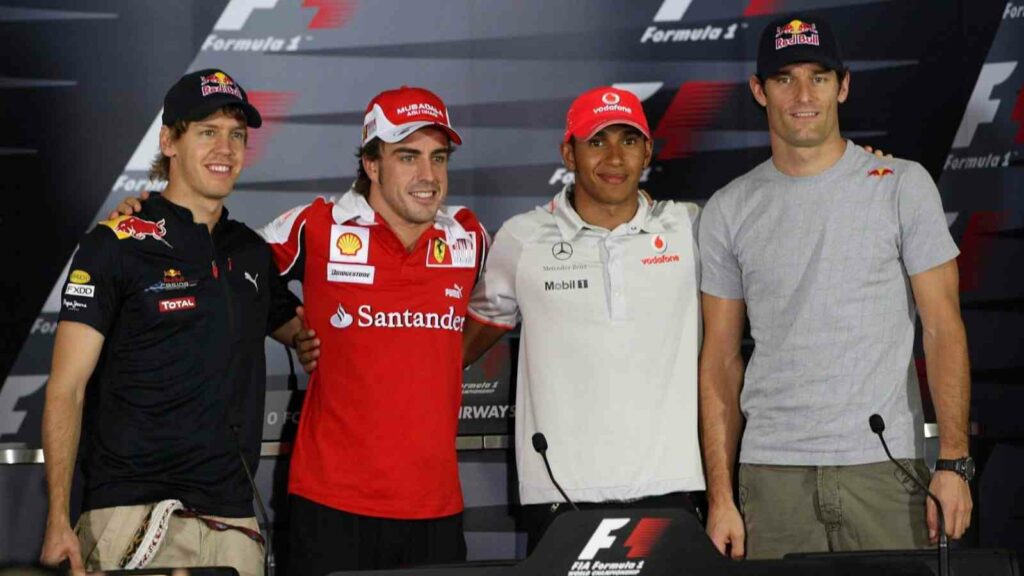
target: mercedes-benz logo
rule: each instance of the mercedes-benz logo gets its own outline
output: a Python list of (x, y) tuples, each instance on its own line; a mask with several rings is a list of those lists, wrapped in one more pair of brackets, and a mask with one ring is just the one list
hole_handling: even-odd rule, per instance
[(560, 260), (568, 260), (573, 255), (573, 249), (571, 244), (562, 240), (561, 242), (556, 242), (552, 247), (552, 254), (555, 259)]

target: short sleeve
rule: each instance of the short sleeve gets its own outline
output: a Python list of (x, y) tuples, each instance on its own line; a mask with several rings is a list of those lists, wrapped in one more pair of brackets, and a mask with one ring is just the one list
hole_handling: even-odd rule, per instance
[(303, 246), (305, 226), (314, 209), (313, 203), (292, 208), (256, 232), (270, 245), (274, 262), (281, 276), (302, 280), (303, 258), (304, 260)]
[(701, 261), (701, 291), (712, 296), (730, 299), (742, 299), (744, 295), (741, 271), (732, 240), (732, 236), (722, 211), (720, 192), (709, 200), (700, 214), (698, 232), (698, 243)]
[(69, 273), (61, 290), (60, 321), (72, 321), (87, 324), (106, 336), (117, 314), (122, 298), (122, 274), (119, 245), (109, 227), (97, 226), (82, 239), (72, 259)]
[(287, 278), (278, 274), (273, 259), (269, 259), (268, 273), (270, 296), (270, 306), (268, 317), (267, 334), (270, 334), (296, 316), (296, 308), (302, 304), (301, 300), (292, 293), (287, 284)]
[(517, 267), (522, 250), (522, 243), (507, 230), (507, 225), (496, 234), (485, 263), (482, 278), (474, 288), (469, 305), (469, 315), (477, 321), (507, 329), (513, 329), (518, 321), (519, 310), (515, 291)]
[(914, 163), (909, 166), (907, 173), (901, 181), (898, 199), (900, 230), (900, 253), (908, 275), (912, 276), (944, 263), (956, 257), (959, 251), (950, 233), (938, 190), (930, 176), (920, 165)]

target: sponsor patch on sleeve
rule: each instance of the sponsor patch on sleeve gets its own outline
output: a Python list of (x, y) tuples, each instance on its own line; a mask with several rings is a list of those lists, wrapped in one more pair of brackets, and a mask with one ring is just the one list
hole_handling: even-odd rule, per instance
[(65, 290), (65, 295), (78, 297), (93, 298), (95, 289), (94, 285), (80, 284), (75, 284), (69, 283)]
[(434, 238), (428, 244), (426, 259), (426, 266), (430, 268), (475, 268), (477, 252), (477, 232), (468, 232), (470, 238), (457, 240), (451, 244), (446, 243), (443, 238)]

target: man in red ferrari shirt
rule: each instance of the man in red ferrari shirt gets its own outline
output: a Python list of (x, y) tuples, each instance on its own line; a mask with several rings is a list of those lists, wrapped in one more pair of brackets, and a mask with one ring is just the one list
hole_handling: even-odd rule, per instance
[(463, 506), (454, 447), (461, 394), (462, 331), (468, 300), (486, 252), (487, 235), (471, 210), (444, 206), (448, 183), (448, 162), (453, 146), (462, 142), (451, 126), (445, 104), (434, 94), (422, 88), (403, 87), (376, 95), (366, 110), (357, 179), (352, 189), (336, 199), (319, 199), (283, 214), (262, 231), (284, 276), (302, 280), (307, 322), (321, 340), (319, 363), (310, 378), (292, 458), (290, 482), (290, 574), (318, 575), (340, 570), (396, 567), (400, 565), (458, 561), (466, 557), (461, 515)]

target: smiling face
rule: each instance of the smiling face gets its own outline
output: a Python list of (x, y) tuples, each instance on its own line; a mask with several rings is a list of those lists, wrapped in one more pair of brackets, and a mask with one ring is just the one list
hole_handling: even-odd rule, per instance
[(563, 161), (568, 169), (575, 172), (575, 197), (578, 212), (586, 205), (613, 207), (624, 205), (635, 206), (642, 172), (651, 160), (653, 145), (637, 128), (623, 124), (614, 124), (600, 130), (587, 140), (575, 140), (561, 144)]
[(236, 117), (219, 111), (206, 118), (189, 123), (185, 132), (176, 140), (168, 126), (161, 127), (160, 142), (162, 153), (170, 159), (168, 188), (187, 197), (198, 197), (221, 201), (229, 195), (243, 167), (247, 137), (247, 130), (243, 116)]
[(451, 150), (448, 135), (439, 128), (427, 127), (414, 132), (404, 139), (395, 143), (381, 143), (379, 158), (374, 159), (363, 157), (362, 162), (370, 181), (369, 204), (394, 229), (424, 229), (431, 225), (446, 196), (448, 181), (448, 161)]
[(750, 88), (757, 102), (766, 109), (769, 128), (773, 144), (793, 148), (815, 148), (841, 139), (839, 130), (838, 105), (847, 99), (849, 87), (849, 73), (840, 79), (836, 71), (827, 69), (816, 63), (799, 63), (784, 67), (776, 74), (765, 79), (763, 83), (755, 77), (750, 78)]

